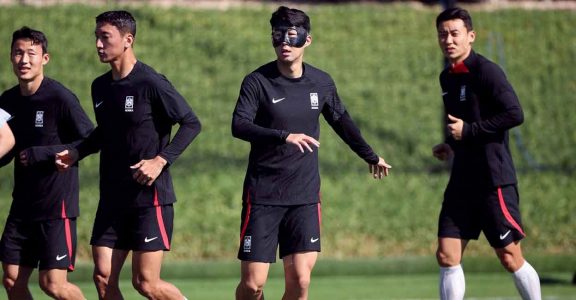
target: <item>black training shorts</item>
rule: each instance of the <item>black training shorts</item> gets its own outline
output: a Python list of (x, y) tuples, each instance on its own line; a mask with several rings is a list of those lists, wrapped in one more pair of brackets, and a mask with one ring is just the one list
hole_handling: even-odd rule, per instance
[(18, 219), (8, 216), (0, 244), (0, 259), (3, 263), (8, 264), (30, 267), (34, 268), (39, 267), (40, 270), (61, 269), (70, 271), (74, 270), (77, 238), (76, 231), (76, 218), (65, 218), (40, 221), (30, 221)]
[(239, 260), (272, 263), (276, 261), (276, 253), (279, 244), (279, 254), (281, 258), (294, 253), (314, 251), (320, 252), (321, 248), (320, 242), (321, 208), (320, 203), (291, 206), (278, 206), (256, 205), (247, 202), (242, 206), (240, 245), (238, 255)]
[(174, 212), (172, 204), (147, 207), (132, 207), (124, 209), (104, 209), (99, 206), (94, 224), (90, 245), (97, 246), (103, 246), (116, 249), (139, 251), (146, 251), (169, 250), (172, 236)]
[(466, 240), (477, 239), (482, 231), (493, 248), (502, 248), (515, 241), (519, 241), (525, 237), (521, 221), (519, 206), (519, 197), (516, 185), (507, 185), (502, 187), (482, 189), (462, 188), (449, 186), (445, 192), (439, 219), (438, 237), (446, 237), (457, 238)]

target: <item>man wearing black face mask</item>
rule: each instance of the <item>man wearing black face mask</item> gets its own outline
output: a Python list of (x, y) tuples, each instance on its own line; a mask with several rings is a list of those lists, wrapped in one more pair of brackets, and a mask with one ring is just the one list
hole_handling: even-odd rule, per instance
[(304, 49), (312, 43), (309, 17), (302, 11), (281, 6), (272, 16), (270, 23), (272, 27), (272, 42), (277, 56), (276, 60), (262, 66), (244, 78), (237, 103), (233, 114), (232, 131), (233, 136), (252, 143), (244, 185), (241, 231), (238, 257), (241, 261), (241, 280), (236, 290), (236, 299), (263, 299), (263, 288), (267, 278), (270, 263), (276, 262), (276, 247), (280, 246), (280, 256), (283, 260), (286, 284), (283, 299), (307, 299), (311, 273), (320, 250), (320, 180), (318, 166), (318, 151), (313, 150), (319, 147), (319, 117), (321, 113), (329, 124), (354, 152), (368, 163), (374, 178), (380, 179), (387, 175), (391, 166), (375, 153), (362, 137), (338, 96), (334, 82), (328, 74), (303, 62)]

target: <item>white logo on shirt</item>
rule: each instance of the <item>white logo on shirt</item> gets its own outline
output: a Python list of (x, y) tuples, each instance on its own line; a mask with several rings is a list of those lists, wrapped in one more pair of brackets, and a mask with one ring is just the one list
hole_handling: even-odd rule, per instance
[(286, 98), (284, 97), (285, 98), (280, 98), (278, 99), (272, 98), (272, 103), (275, 104), (284, 100)]
[(43, 127), (44, 117), (43, 119), (44, 113), (44, 111), (36, 111), (35, 123), (35, 127)]
[(319, 107), (318, 94), (316, 93), (310, 93), (310, 97), (311, 109), (318, 109)]
[(97, 102), (95, 105), (95, 108), (97, 108), (103, 104), (103, 101), (99, 101), (101, 102)]
[(448, 92), (442, 92), (442, 96), (444, 96), (448, 94)]
[(310, 240), (311, 243), (315, 243), (320, 239), (318, 238), (313, 238), (313, 236)]
[(460, 101), (466, 101), (466, 86), (464, 85), (462, 85), (460, 91)]
[(243, 252), (251, 252), (251, 236), (246, 236), (244, 237), (243, 246)]
[(125, 112), (133, 112), (134, 110), (134, 96), (126, 96), (125, 103)]

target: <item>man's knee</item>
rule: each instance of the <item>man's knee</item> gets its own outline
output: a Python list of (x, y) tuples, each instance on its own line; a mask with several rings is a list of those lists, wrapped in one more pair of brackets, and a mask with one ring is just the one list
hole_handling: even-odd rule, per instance
[(109, 274), (102, 273), (95, 270), (93, 274), (93, 280), (96, 287), (97, 292), (100, 298), (103, 298), (106, 293), (107, 287), (108, 289), (109, 279), (110, 278)]
[(507, 271), (512, 273), (518, 270), (522, 265), (524, 261), (523, 257), (518, 257), (508, 252), (500, 252), (497, 254), (501, 264)]
[(28, 284), (27, 280), (18, 280), (17, 278), (4, 274), (3, 279), (3, 284), (4, 288), (8, 291), (16, 290), (24, 288), (26, 288)]
[(291, 288), (301, 290), (306, 290), (309, 288), (311, 280), (310, 276), (307, 276), (301, 275), (299, 276), (294, 276), (291, 278), (287, 278), (287, 284), (289, 284)]
[(132, 280), (132, 284), (135, 289), (143, 296), (149, 298), (154, 298), (153, 296), (157, 294), (158, 284), (153, 282), (142, 280), (136, 279), (138, 278), (133, 278)]
[(9, 291), (17, 287), (16, 284), (16, 280), (13, 278), (6, 276), (4, 276), (3, 279), (3, 285), (6, 290)]
[(94, 283), (98, 286), (105, 286), (108, 284), (109, 278), (109, 274), (104, 274), (100, 272), (96, 272), (96, 270), (93, 274), (93, 279)]
[(444, 267), (448, 267), (455, 266), (459, 264), (460, 264), (461, 258), (461, 254), (456, 252), (444, 251), (440, 249), (438, 249), (436, 253), (437, 263), (438, 261), (439, 266)]
[(53, 298), (57, 298), (62, 292), (63, 287), (64, 288), (62, 284), (58, 284), (54, 282), (51, 282), (47, 280), (41, 280), (39, 284), (42, 291), (49, 296)]
[(242, 280), (239, 285), (239, 287), (243, 292), (243, 294), (256, 295), (261, 295), (263, 292), (265, 281), (261, 282), (253, 280)]

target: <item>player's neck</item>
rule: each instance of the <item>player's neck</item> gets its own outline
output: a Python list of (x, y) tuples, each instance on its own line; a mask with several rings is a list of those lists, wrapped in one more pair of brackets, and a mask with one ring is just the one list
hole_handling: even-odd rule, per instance
[(124, 78), (128, 76), (134, 67), (137, 62), (137, 59), (132, 51), (126, 51), (119, 60), (109, 62), (112, 70), (112, 74), (113, 80), (119, 80)]
[(44, 74), (40, 74), (32, 80), (29, 81), (19, 80), (19, 85), (21, 94), (24, 96), (30, 96), (36, 93), (40, 86), (44, 78)]
[(291, 78), (299, 78), (302, 76), (303, 72), (303, 63), (302, 59), (298, 59), (298, 60), (291, 62), (285, 62), (277, 61), (277, 65), (280, 72), (284, 77)]

